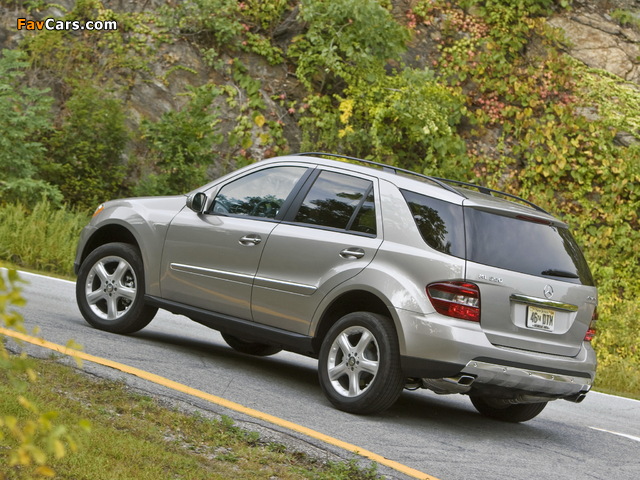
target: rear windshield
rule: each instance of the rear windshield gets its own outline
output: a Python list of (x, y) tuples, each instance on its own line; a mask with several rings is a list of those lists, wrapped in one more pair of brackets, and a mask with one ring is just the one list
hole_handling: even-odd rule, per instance
[(468, 260), (473, 262), (527, 274), (552, 278), (569, 282), (593, 286), (594, 281), (585, 259), (575, 240), (566, 228), (496, 214), (471, 208), (465, 208), (466, 239)]

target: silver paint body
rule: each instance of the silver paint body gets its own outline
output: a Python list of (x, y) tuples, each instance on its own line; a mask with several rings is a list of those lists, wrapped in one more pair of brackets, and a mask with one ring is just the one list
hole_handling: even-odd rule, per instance
[[(221, 186), (248, 173), (278, 165), (302, 166), (332, 170), (374, 181), (377, 231), (376, 238), (266, 219), (198, 214), (185, 206), (185, 196), (130, 199), (110, 201), (82, 232), (76, 264), (86, 255), (85, 246), (93, 234), (106, 225), (118, 224), (133, 233), (144, 259), (146, 294), (313, 337), (329, 305), (346, 292), (365, 291), (376, 296), (387, 306), (397, 331), (401, 356), (467, 365), (463, 373), (479, 375), (471, 362), (477, 359), (490, 359), (497, 369), (483, 368), (483, 378), (489, 383), (527, 390), (526, 377), (549, 394), (568, 395), (589, 389), (595, 374), (596, 357), (589, 343), (583, 341), (596, 303), (596, 288), (518, 273), (474, 263), (433, 250), (423, 241), (399, 188), (410, 190), (458, 205), (506, 210), (559, 223), (555, 218), (525, 206), (469, 191), (466, 198), (427, 182), (366, 167), (318, 158), (289, 156), (259, 162), (232, 173), (196, 190), (205, 193), (210, 203)], [(481, 323), (459, 320), (436, 313), (424, 289), (430, 282), (463, 279), (477, 284), (481, 292)], [(553, 290), (553, 301), (576, 307), (557, 311), (554, 333), (529, 329), (523, 324), (527, 304), (547, 305), (544, 290), (548, 284)], [(525, 371), (567, 371), (579, 373), (568, 381), (571, 387), (557, 389), (558, 380), (517, 372), (498, 371), (501, 364), (538, 366)], [(359, 258), (340, 255), (346, 249), (359, 249), (365, 253)]]

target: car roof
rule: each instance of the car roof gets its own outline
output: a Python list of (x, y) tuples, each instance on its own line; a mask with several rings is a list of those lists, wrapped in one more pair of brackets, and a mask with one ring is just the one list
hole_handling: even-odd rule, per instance
[[(515, 214), (523, 214), (547, 220), (558, 221), (553, 216), (537, 205), (518, 196), (479, 185), (438, 177), (426, 175), (404, 169), (366, 160), (334, 154), (318, 153), (302, 153), (279, 158), (294, 158), (300, 162), (339, 168), (345, 168), (345, 162), (349, 170), (377, 176), (378, 178), (386, 180), (401, 188), (435, 196), (443, 200), (468, 206), (488, 209), (509, 211)], [(330, 160), (321, 156), (331, 156)]]
[(263, 166), (285, 162), (314, 166), (322, 166), (360, 173), (364, 175), (373, 176), (391, 183), (399, 188), (434, 197), (447, 202), (487, 210), (499, 211), (512, 216), (523, 215), (557, 224), (561, 222), (540, 207), (529, 201), (508, 193), (478, 185), (465, 182), (426, 175), (377, 162), (335, 154), (318, 152), (311, 153), (301, 153), (275, 157), (257, 162), (240, 170), (251, 169), (259, 165)]

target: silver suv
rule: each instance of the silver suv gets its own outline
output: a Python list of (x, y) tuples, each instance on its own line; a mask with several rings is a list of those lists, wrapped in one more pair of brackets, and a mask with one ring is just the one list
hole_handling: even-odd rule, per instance
[(395, 403), (403, 389), (427, 388), (439, 394), (466, 393), (481, 414), (516, 423), (536, 417), (552, 399), (580, 402), (591, 388), (597, 363), (590, 342), (595, 332), (597, 293), (588, 265), (566, 225), (530, 202), (494, 190), (337, 155), (305, 153), (262, 161), (233, 172), (185, 196), (115, 200), (101, 205), (81, 234), (75, 262), (78, 305), (85, 319), (96, 328), (122, 334), (138, 331), (151, 321), (159, 307), (218, 330), (233, 349), (252, 355), (270, 355), (284, 349), (319, 359), (319, 383), (330, 402), (343, 411), (364, 414), (380, 412)]

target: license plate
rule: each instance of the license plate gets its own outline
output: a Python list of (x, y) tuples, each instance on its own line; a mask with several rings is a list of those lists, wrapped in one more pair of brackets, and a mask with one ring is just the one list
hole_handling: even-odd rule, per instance
[(545, 309), (532, 306), (528, 306), (527, 313), (527, 327), (546, 331), (550, 332), (554, 332), (555, 311), (553, 310)]

